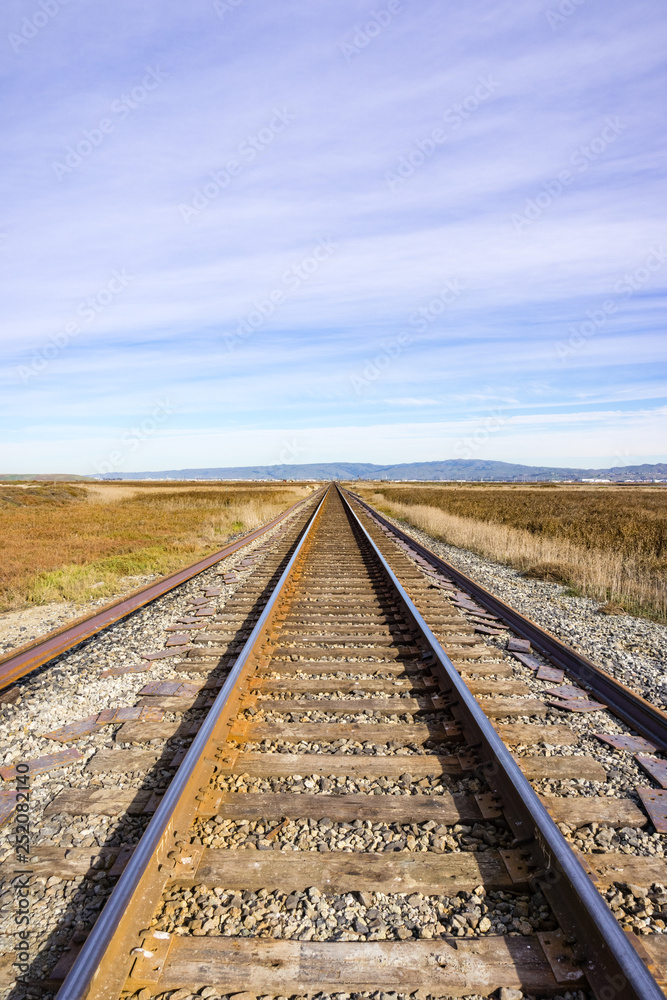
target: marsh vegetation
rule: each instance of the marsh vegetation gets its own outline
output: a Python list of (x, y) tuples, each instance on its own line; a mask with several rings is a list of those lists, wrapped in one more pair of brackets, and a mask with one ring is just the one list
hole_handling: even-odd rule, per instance
[(608, 611), (622, 610), (662, 620), (667, 620), (667, 489), (659, 486), (573, 486), (544, 483), (499, 485), (377, 484), (356, 489), (374, 506), (438, 539), (514, 567), (527, 576), (565, 584), (572, 593), (580, 593), (604, 602)]
[(0, 612), (32, 604), (67, 600), (81, 602), (118, 593), (134, 577), (168, 574), (221, 548), (230, 537), (263, 524), (309, 493), (309, 486), (278, 484), (131, 484), (111, 483), (0, 485)]

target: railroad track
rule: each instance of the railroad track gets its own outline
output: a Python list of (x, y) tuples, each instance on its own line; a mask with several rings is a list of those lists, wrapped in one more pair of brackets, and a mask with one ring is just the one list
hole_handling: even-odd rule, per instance
[[(85, 942), (74, 943), (44, 985), (54, 987), (66, 972), (58, 999), (165, 996), (293, 996), (385, 993), (442, 997), (582, 995), (603, 999), (663, 997), (667, 938), (660, 933), (627, 934), (600, 893), (621, 913), (619, 884), (648, 911), (667, 878), (665, 857), (605, 849), (576, 850), (578, 829), (641, 830), (648, 821), (635, 796), (586, 794), (607, 776), (587, 727), (591, 700), (577, 687), (550, 699), (538, 695), (549, 681), (532, 679), (532, 671), (556, 670), (518, 648), (513, 665), (498, 648), (501, 621), (465, 605), (454, 584), (416, 550), (403, 552), (352, 496), (332, 487), (318, 506), (299, 515), (245, 583), (203, 630), (190, 633), (174, 679), (144, 685), (139, 709), (144, 718), (121, 724), (112, 747), (90, 757), (87, 768), (107, 779), (106, 787), (65, 788), (47, 807), (52, 816), (134, 813), (152, 817), (138, 843), (99, 850), (92, 868), (90, 849), (35, 849), (26, 860), (34, 877), (98, 878), (103, 886), (123, 871)], [(161, 763), (179, 746), (170, 783), (155, 793), (113, 788), (113, 776), (148, 772), (157, 765), (152, 740), (162, 740)], [(603, 736), (620, 745), (630, 737), (603, 706), (591, 709)], [(655, 746), (643, 741), (646, 768), (660, 773)], [(644, 785), (644, 799), (653, 809), (661, 794)], [(3, 866), (10, 877), (21, 867), (11, 858)]]

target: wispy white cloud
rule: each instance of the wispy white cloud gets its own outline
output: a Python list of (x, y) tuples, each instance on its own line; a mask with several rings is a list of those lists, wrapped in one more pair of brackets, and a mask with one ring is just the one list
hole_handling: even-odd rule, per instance
[(403, 397), (399, 398), (389, 398), (376, 402), (380, 402), (389, 406), (400, 406), (415, 407), (439, 405), (442, 400), (426, 397)]
[[(80, 472), (90, 425), (99, 424), (112, 439), (163, 395), (179, 400), (169, 426), (168, 464), (189, 464), (193, 440), (205, 465), (209, 446), (229, 465), (235, 446), (228, 431), (235, 421), (256, 428), (244, 439), (245, 462), (267, 461), (262, 436), (279, 427), (310, 429), (322, 449), (342, 425), (393, 427), (391, 408), (440, 419), (443, 434), (458, 434), (455, 407), (463, 420), (498, 407), (556, 410), (609, 400), (658, 399), (665, 395), (664, 311), (667, 263), (570, 357), (558, 358), (556, 345), (614, 292), (617, 281), (641, 267), (652, 247), (666, 243), (661, 182), (666, 157), (659, 141), (665, 11), (648, 2), (583, 5), (555, 32), (535, 3), (478, 0), (462, 5), (407, 1), (379, 37), (348, 61), (339, 45), (371, 9), (361, 0), (348, 0), (316, 10), (303, 0), (243, 2), (221, 20), (211, 4), (119, 0), (112, 10), (68, 4), (16, 53), (8, 40), (2, 74), (7, 95), (0, 117), (8, 157), (0, 222), (5, 324), (0, 410), (14, 461), (33, 471), (44, 457)], [(337, 249), (236, 351), (227, 351), (225, 338), (325, 238), (336, 240)], [(116, 268), (134, 275), (126, 290), (27, 381), (18, 374), (72, 322), (82, 302), (103, 288)], [(493, 447), (537, 449), (542, 458), (577, 453), (563, 421), (543, 423), (539, 438), (493, 435)], [(348, 443), (368, 461), (409, 459), (414, 441), (389, 430)], [(406, 331), (411, 341), (362, 398), (352, 392), (349, 377)], [(392, 192), (384, 176), (440, 125), (446, 139)], [(115, 127), (60, 180), (51, 166), (94, 131), (106, 115)], [(234, 159), (240, 168), (187, 224), (179, 210)], [(465, 287), (454, 303), (421, 329), (412, 321), (418, 310), (435, 301), (447, 279)], [(29, 9), (19, 0), (8, 0), (0, 14), (0, 40), (19, 30)], [(125, 113), (113, 107), (142, 82), (148, 67), (159, 68), (160, 83)], [(538, 207), (521, 233), (511, 221), (530, 201)], [(632, 424), (628, 408), (608, 425), (619, 439)], [(277, 109), (287, 111), (287, 127), (271, 136), (266, 131)], [(495, 81), (490, 96), (472, 105), (480, 78)], [(613, 141), (600, 142), (609, 120), (620, 123)], [(568, 169), (573, 179), (557, 190), (559, 172)], [(424, 448), (438, 443), (424, 423)]]

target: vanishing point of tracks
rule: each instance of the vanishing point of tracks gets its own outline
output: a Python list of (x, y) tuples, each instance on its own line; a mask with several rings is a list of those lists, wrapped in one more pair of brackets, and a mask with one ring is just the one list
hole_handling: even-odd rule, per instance
[[(543, 748), (576, 745), (576, 730), (546, 719), (547, 706), (481, 636), (502, 634), (503, 623), (470, 600), (433, 561), (426, 575), (351, 495), (332, 487), (301, 514), (268, 552), (264, 563), (195, 637), (173, 681), (146, 684), (139, 713), (121, 726), (115, 740), (127, 748), (105, 751), (97, 771), (125, 773), (150, 765), (149, 739), (194, 736), (164, 795), (65, 788), (48, 811), (76, 815), (127, 808), (153, 813), (138, 846), (113, 856), (120, 877), (58, 992), (58, 1000), (115, 1000), (122, 996), (280, 997), (374, 993), (444, 997), (556, 997), (574, 991), (603, 1000), (663, 998), (667, 935), (626, 933), (599, 892), (618, 882), (635, 886), (639, 898), (667, 872), (665, 859), (575, 851), (556, 824), (644, 825), (647, 819), (631, 799), (535, 794), (531, 780), (596, 780), (603, 768), (591, 755), (546, 755)], [(667, 747), (667, 718), (655, 711), (634, 740), (661, 773), (655, 753)], [(565, 684), (553, 697), (574, 714), (601, 708), (582, 688)], [(203, 711), (196, 724), (159, 721), (186, 700)], [(563, 681), (561, 668), (532, 663), (528, 643), (518, 645), (517, 669), (534, 668)], [(625, 722), (634, 717), (617, 689), (605, 700)], [(664, 807), (656, 790), (642, 798), (654, 822)], [(46, 862), (35, 855), (33, 870), (59, 872), (53, 851)], [(75, 852), (62, 852), (62, 868), (76, 867)], [(181, 674), (202, 675), (195, 685)]]

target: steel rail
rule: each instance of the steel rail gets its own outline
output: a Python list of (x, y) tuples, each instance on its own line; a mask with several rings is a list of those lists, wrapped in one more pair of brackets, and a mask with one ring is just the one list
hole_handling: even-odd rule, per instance
[(354, 493), (346, 491), (379, 523), (390, 529), (397, 537), (406, 542), (437, 569), (454, 580), (462, 589), (467, 591), (486, 609), (503, 620), (519, 635), (529, 640), (532, 646), (555, 665), (564, 670), (628, 725), (646, 737), (662, 750), (667, 752), (667, 714), (605, 671), (591, 660), (534, 623), (390, 522)]
[[(189, 791), (188, 787), (202, 759), (208, 743), (232, 695), (242, 673), (264, 631), (277, 602), (284, 592), (294, 567), (322, 507), (328, 488), (324, 494), (304, 529), (297, 545), (258, 620), (230, 671), (223, 685), (153, 816), (57, 995), (57, 1000), (84, 1000), (95, 986), (95, 998), (116, 1000), (119, 992), (108, 978), (98, 984), (99, 975), (110, 971), (100, 969), (120, 921), (132, 906), (142, 878), (156, 853), (169, 837), (176, 809)], [(118, 956), (116, 961), (122, 962), (126, 956)]]
[(342, 491), (338, 488), (344, 503), (399, 594), (407, 611), (429, 646), (446, 686), (454, 696), (452, 710), (483, 762), (481, 770), (489, 785), (503, 801), (505, 817), (520, 844), (531, 845), (534, 860), (541, 870), (533, 879), (548, 900), (564, 932), (576, 938), (588, 983), (599, 1000), (622, 995), (625, 1000), (664, 1000), (664, 994), (587, 875), (544, 806), (408, 594), (401, 584)]
[(316, 492), (299, 501), (264, 525), (243, 536), (221, 550), (172, 574), (133, 592), (127, 596), (107, 605), (99, 611), (79, 619), (49, 633), (45, 637), (29, 643), (0, 658), (0, 691), (10, 686), (17, 680), (77, 645), (81, 642), (161, 596), (219, 562), (256, 539), (281, 522), (300, 506), (317, 496)]

